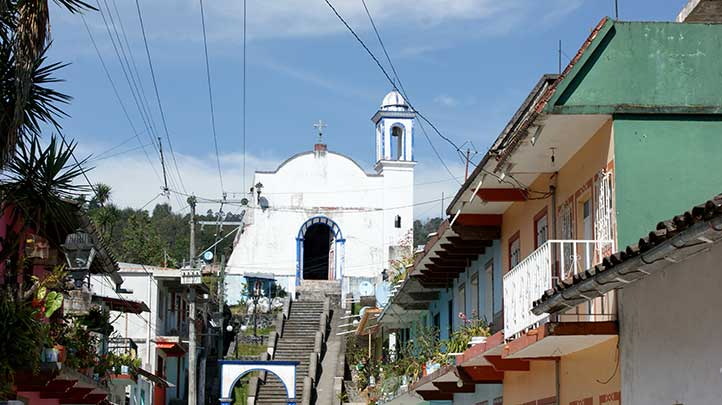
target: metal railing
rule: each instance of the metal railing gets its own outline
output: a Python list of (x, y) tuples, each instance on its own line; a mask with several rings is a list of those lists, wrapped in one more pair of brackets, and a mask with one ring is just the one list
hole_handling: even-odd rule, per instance
[(510, 338), (525, 330), (534, 326), (549, 315), (536, 315), (531, 312), (533, 302), (541, 297), (545, 291), (551, 288), (554, 280), (571, 277), (599, 263), (603, 257), (611, 253), (614, 248), (614, 242), (610, 240), (549, 240), (529, 255), (503, 277), (504, 321), (504, 331), (505, 337)]
[(136, 358), (138, 349), (137, 344), (130, 338), (124, 338), (117, 337), (113, 338), (108, 338), (108, 352), (113, 353), (117, 355), (130, 355)]

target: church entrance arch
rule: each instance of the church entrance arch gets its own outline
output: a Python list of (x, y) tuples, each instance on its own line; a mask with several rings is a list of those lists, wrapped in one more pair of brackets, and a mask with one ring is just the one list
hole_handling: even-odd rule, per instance
[(219, 360), (221, 371), (220, 401), (222, 405), (230, 405), (232, 402), (232, 391), (236, 383), (243, 375), (253, 371), (265, 371), (273, 374), (280, 379), (286, 390), (287, 402), (288, 405), (296, 405), (297, 401), (296, 384), (296, 369), (299, 363), (296, 361), (254, 361), (232, 360)]
[(340, 228), (333, 220), (324, 216), (316, 216), (307, 220), (301, 225), (297, 238), (296, 276), (297, 284), (303, 279), (328, 280), (338, 280), (342, 278), (345, 241)]

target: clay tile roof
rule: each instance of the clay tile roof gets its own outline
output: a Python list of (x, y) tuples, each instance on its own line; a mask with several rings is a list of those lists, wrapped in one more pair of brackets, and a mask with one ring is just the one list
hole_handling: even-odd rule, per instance
[[(554, 298), (588, 279), (597, 277), (611, 270), (627, 261), (647, 252), (700, 222), (705, 222), (717, 217), (722, 217), (722, 193), (711, 199), (667, 220), (659, 222), (656, 227), (636, 243), (627, 246), (619, 251), (604, 258), (601, 263), (584, 271), (572, 277), (556, 282), (553, 287), (545, 292), (542, 297), (534, 302), (534, 308), (538, 308)], [(569, 299), (568, 294), (565, 294), (565, 299)]]

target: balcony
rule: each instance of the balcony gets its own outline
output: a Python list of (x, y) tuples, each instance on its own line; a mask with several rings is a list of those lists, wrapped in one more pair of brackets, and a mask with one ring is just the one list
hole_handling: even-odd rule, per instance
[[(507, 339), (516, 336), (527, 329), (532, 328), (549, 316), (545, 314), (536, 315), (531, 312), (533, 302), (541, 297), (545, 291), (551, 288), (554, 281), (571, 277), (597, 264), (607, 255), (612, 253), (614, 249), (614, 240), (549, 240), (529, 255), (503, 277), (504, 323), (504, 335)], [(584, 317), (584, 320), (594, 320), (595, 315), (605, 315), (609, 310), (602, 304), (602, 314), (595, 314), (590, 310), (583, 314), (575, 314)], [(609, 313), (604, 318), (609, 320)]]

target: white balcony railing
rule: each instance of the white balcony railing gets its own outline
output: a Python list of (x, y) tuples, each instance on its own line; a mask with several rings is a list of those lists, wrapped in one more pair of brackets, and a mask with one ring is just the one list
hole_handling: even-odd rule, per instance
[(505, 337), (512, 337), (525, 330), (538, 324), (542, 320), (548, 315), (536, 315), (531, 312), (533, 302), (541, 297), (545, 291), (552, 287), (552, 283), (557, 277), (568, 278), (599, 263), (603, 257), (613, 252), (614, 242), (610, 240), (551, 240), (546, 242), (523, 260), (503, 277), (504, 315)]

